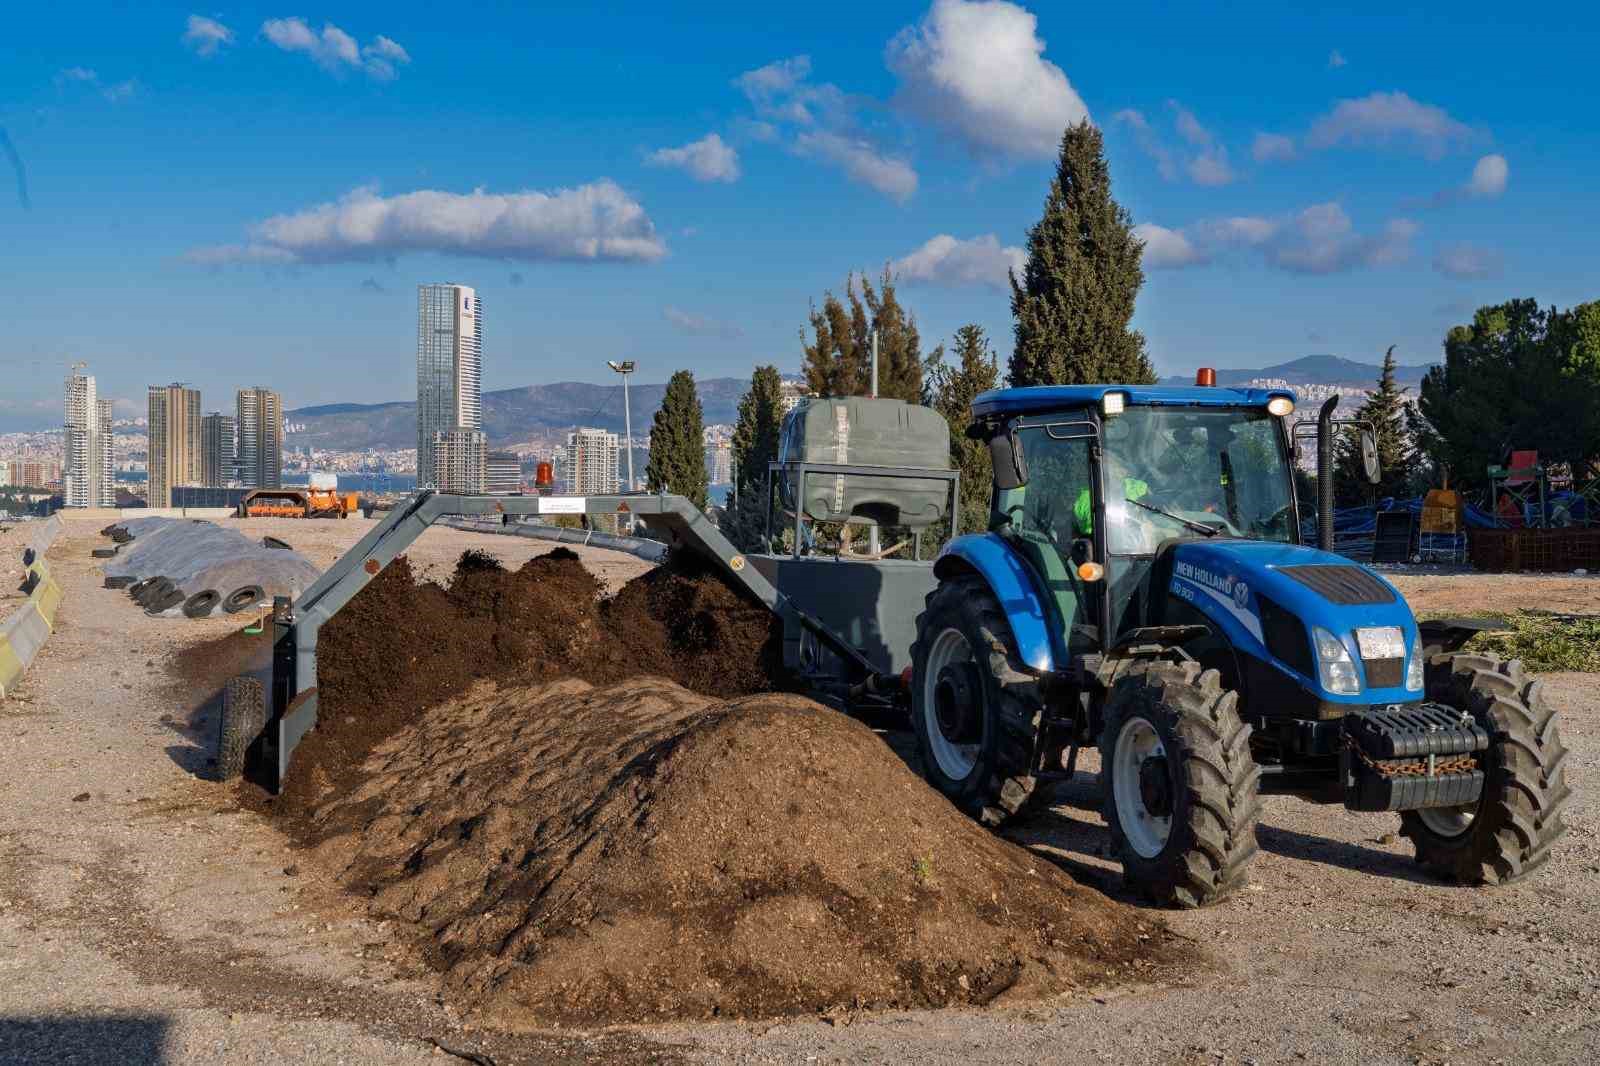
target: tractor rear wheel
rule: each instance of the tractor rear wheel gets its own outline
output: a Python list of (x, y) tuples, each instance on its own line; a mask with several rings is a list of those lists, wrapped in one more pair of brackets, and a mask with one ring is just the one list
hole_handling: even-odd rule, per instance
[(1217, 670), (1203, 670), (1197, 662), (1134, 661), (1117, 674), (1106, 703), (1104, 728), (1100, 741), (1103, 809), (1128, 887), (1160, 904), (1191, 908), (1207, 905), (1226, 896), (1245, 883), (1247, 864), (1257, 850), (1256, 825), (1261, 808), (1258, 796), (1259, 770), (1249, 749), (1250, 728), (1238, 717), (1236, 693), (1223, 687)]
[(1557, 732), (1555, 711), (1544, 697), (1541, 683), (1525, 676), (1520, 662), (1476, 654), (1457, 653), (1432, 656), (1426, 667), (1427, 698), (1467, 712), (1490, 734), (1490, 745), (1483, 761), (1485, 788), (1478, 802), (1464, 807), (1422, 809), (1401, 814), (1401, 834), (1413, 840), (1418, 863), (1442, 878), (1468, 884), (1509, 884), (1531, 874), (1547, 863), (1553, 843), (1565, 832), (1561, 814), (1571, 794), (1565, 780), (1566, 751)]
[(997, 599), (981, 577), (965, 576), (942, 582), (927, 598), (913, 647), (912, 716), (924, 777), (950, 800), (984, 824), (994, 828), (1023, 809), (1034, 795), (1033, 752), (1040, 717), (1035, 678), (1024, 672), (1009, 625)]

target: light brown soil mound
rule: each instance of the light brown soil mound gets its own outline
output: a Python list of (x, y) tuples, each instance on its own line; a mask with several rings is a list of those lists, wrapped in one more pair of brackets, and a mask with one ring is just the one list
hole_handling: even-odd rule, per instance
[(866, 726), (796, 696), (763, 695), (721, 703), (657, 678), (638, 678), (598, 690), (577, 679), (541, 685), (480, 684), (403, 727), (374, 751), (359, 789), (323, 803), (305, 827), (317, 841), (314, 857), (385, 914), (415, 924), (458, 1004), (508, 1028), (672, 1018), (758, 1017), (841, 1008), (927, 1007), (1039, 995), (1145, 977), (1186, 954), (1156, 922), (1076, 885), (1057, 868), (973, 825), (914, 776)]

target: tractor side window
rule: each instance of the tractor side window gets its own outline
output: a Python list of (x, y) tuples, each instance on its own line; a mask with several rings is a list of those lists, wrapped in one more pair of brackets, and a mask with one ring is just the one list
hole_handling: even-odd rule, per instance
[(1067, 634), (1074, 622), (1089, 622), (1083, 608), (1082, 587), (1075, 574), (1070, 553), (1073, 540), (1093, 534), (1093, 515), (1089, 492), (1089, 439), (1058, 428), (1037, 426), (1019, 430), (1028, 473), (1020, 511), (1013, 511), (1011, 527), (1021, 552), (1035, 570), (1059, 610)]

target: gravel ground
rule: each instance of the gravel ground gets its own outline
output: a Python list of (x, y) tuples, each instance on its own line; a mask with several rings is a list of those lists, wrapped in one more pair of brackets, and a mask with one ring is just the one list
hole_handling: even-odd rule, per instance
[[(431, 974), (415, 972), (384, 929), (300, 867), (273, 827), (235, 809), (220, 786), (196, 777), (211, 742), (209, 718), (191, 729), (192, 701), (172, 686), (164, 664), (170, 650), (225, 634), (230, 622), (149, 619), (123, 596), (104, 590), (88, 555), (98, 530), (72, 521), (49, 558), (67, 593), (60, 625), (15, 698), (0, 705), (0, 1063), (454, 1062), (427, 1041), (491, 1055), (495, 1063), (695, 1060), (745, 1062), (1217, 1062), (1458, 1063), (1592, 1061), (1600, 1050), (1600, 936), (1593, 900), (1600, 897), (1600, 813), (1593, 795), (1600, 765), (1600, 699), (1595, 675), (1546, 675), (1571, 750), (1569, 832), (1546, 872), (1530, 884), (1493, 892), (1441, 886), (1417, 875), (1393, 818), (1268, 799), (1250, 890), (1216, 909), (1166, 916), (1172, 927), (1209, 950), (1215, 967), (1169, 987), (1135, 988), (1093, 999), (988, 1010), (871, 1016), (846, 1024), (674, 1026), (515, 1038), (467, 1029), (439, 1001)], [(1562, 611), (1600, 613), (1600, 584), (1568, 577), (1400, 575), (1394, 579), (1421, 610), (1486, 610), (1523, 602)], [(1091, 784), (1062, 789), (1057, 806), (1011, 831), (1010, 836), (1110, 894), (1120, 896)], [(425, 572), (444, 573), (464, 547), (481, 546), (513, 565), (548, 546), (519, 539), (432, 529), (408, 554)], [(354, 518), (344, 522), (248, 521), (241, 528), (281, 536), (323, 566), (370, 527)], [(645, 566), (628, 555), (581, 549), (586, 562), (614, 588)]]

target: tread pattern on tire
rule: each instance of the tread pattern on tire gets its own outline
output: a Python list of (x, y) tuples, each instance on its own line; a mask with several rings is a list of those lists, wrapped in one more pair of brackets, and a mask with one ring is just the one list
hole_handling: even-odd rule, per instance
[(1470, 829), (1457, 838), (1442, 838), (1427, 828), (1415, 812), (1402, 813), (1400, 833), (1413, 841), (1418, 864), (1447, 879), (1469, 884), (1503, 885), (1523, 879), (1547, 864), (1554, 844), (1564, 833), (1563, 813), (1571, 794), (1565, 775), (1567, 752), (1558, 733), (1555, 710), (1544, 697), (1542, 682), (1527, 677), (1520, 661), (1470, 653), (1433, 655), (1426, 667), (1427, 697), (1469, 713), (1491, 734), (1490, 753), (1485, 778), (1485, 798)]
[[(972, 574), (941, 582), (925, 599), (925, 615), (941, 608), (940, 597), (951, 597), (960, 603), (977, 606), (981, 647), (972, 648), (975, 657), (980, 656), (994, 682), (998, 701), (995, 718), (999, 726), (992, 765), (986, 767), (979, 787), (963, 797), (949, 797), (982, 824), (995, 829), (1029, 808), (1039, 795), (1032, 771), (1035, 741), (1041, 715), (1036, 679), (1024, 671), (1003, 611), (984, 578)], [(913, 662), (920, 660), (923, 629), (919, 618), (918, 641), (912, 647)]]
[(229, 680), (224, 690), (219, 723), (219, 737), (216, 763), (218, 779), (229, 780), (238, 776), (244, 769), (249, 747), (262, 732), (266, 724), (264, 689), (258, 677), (238, 676)]
[[(1262, 808), (1258, 793), (1260, 773), (1250, 749), (1251, 728), (1237, 714), (1237, 693), (1222, 686), (1220, 674), (1194, 663), (1144, 659), (1126, 660), (1111, 667), (1104, 731), (1100, 739), (1103, 813), (1111, 831), (1113, 851), (1121, 856), (1128, 885), (1159, 904), (1190, 908), (1204, 906), (1228, 896), (1246, 882), (1248, 864), (1257, 851), (1256, 827)], [(1153, 716), (1166, 716), (1180, 750), (1174, 753), (1168, 740), (1168, 757), (1182, 757), (1187, 787), (1174, 814), (1168, 848), (1151, 860), (1137, 855), (1120, 829), (1110, 782), (1112, 754), (1120, 727), (1131, 710), (1155, 723)]]

